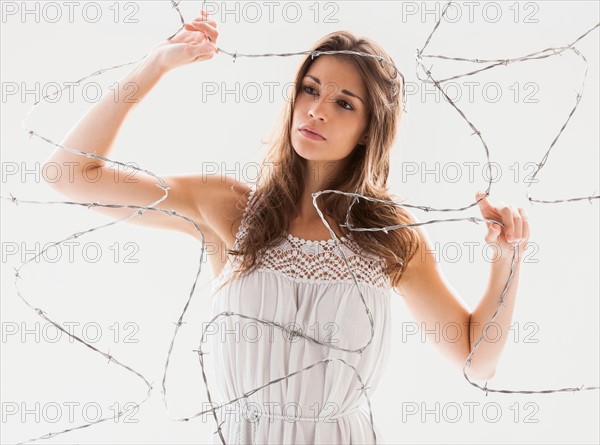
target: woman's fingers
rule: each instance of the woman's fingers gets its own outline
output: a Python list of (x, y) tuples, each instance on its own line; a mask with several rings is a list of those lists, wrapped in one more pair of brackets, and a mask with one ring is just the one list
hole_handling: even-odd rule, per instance
[[(502, 221), (501, 215), (499, 212), (498, 208), (492, 205), (487, 197), (485, 197), (485, 192), (478, 192), (476, 195), (476, 200), (478, 200), (478, 205), (481, 213), (484, 219), (498, 220)], [(491, 227), (500, 228), (496, 224), (486, 221), (486, 225), (488, 229), (493, 228)]]
[(513, 238), (511, 241), (519, 241), (519, 243), (522, 238), (522, 221), (521, 216), (517, 209), (513, 206), (510, 206), (513, 218), (513, 225), (514, 229)]
[[(503, 226), (503, 233), (506, 240), (511, 243), (516, 242), (521, 243), (528, 240), (530, 233), (530, 229), (528, 215), (525, 209), (521, 208), (517, 208), (502, 201), (500, 201), (497, 206), (492, 206), (483, 192), (477, 192), (476, 197), (483, 218), (488, 219), (499, 220)], [(495, 239), (500, 233), (502, 227), (496, 224), (485, 221), (488, 228), (488, 234), (485, 241)]]
[(197, 30), (203, 29), (203, 25), (207, 25), (212, 28), (216, 30), (217, 24), (217, 22), (213, 21), (206, 21), (194, 20), (194, 21), (184, 24), (187, 26), (194, 29), (199, 29)]
[(186, 29), (193, 31), (198, 31), (204, 33), (208, 37), (209, 37), (212, 42), (216, 42), (218, 38), (219, 34), (218, 30), (216, 28), (216, 22), (212, 21), (210, 22), (193, 22), (190, 24), (185, 24)]
[(518, 208), (519, 212), (521, 216), (522, 222), (522, 240), (527, 241), (529, 241), (528, 240), (530, 236), (530, 229), (528, 215), (525, 209), (521, 208)]
[(217, 22), (214, 20), (208, 20), (205, 18), (197, 18), (191, 21), (193, 22), (190, 23), (197, 24), (204, 23), (208, 23), (215, 27), (217, 26)]

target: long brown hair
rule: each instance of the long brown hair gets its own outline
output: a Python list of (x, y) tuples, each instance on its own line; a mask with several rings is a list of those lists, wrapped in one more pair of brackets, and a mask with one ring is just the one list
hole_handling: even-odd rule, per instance
[[(302, 158), (293, 149), (290, 138), (295, 100), (300, 91), (301, 83), (314, 60), (310, 54), (301, 64), (295, 78), (295, 87), (290, 101), (282, 110), (270, 147), (263, 161), (255, 193), (251, 202), (247, 202), (246, 233), (239, 241), (236, 249), (227, 249), (228, 254), (242, 256), (237, 269), (229, 279), (251, 271), (258, 266), (258, 255), (264, 250), (276, 245), (286, 233), (290, 216), (298, 204), (304, 190), (304, 173), (305, 165)], [(376, 199), (399, 202), (389, 194), (387, 184), (390, 165), (390, 153), (402, 112), (402, 80), (392, 65), (380, 61), (375, 58), (345, 53), (325, 56), (330, 57), (341, 57), (352, 62), (366, 85), (368, 109), (368, 140), (365, 145), (357, 144), (348, 159), (347, 174), (334, 178), (329, 188), (344, 192), (360, 194)], [(396, 287), (400, 280), (406, 265), (418, 249), (418, 236), (412, 226), (388, 231), (352, 231), (352, 238), (366, 251), (385, 258), (391, 286)], [(386, 227), (415, 222), (409, 213), (401, 207), (379, 202), (360, 199), (351, 206), (349, 221), (353, 227)], [(347, 31), (338, 31), (327, 35), (315, 44), (311, 52), (348, 50), (366, 53), (383, 58), (393, 64), (391, 57), (375, 42), (367, 37), (360, 38)], [(339, 225), (343, 223), (355, 196), (336, 193), (325, 193), (318, 197), (319, 209)]]

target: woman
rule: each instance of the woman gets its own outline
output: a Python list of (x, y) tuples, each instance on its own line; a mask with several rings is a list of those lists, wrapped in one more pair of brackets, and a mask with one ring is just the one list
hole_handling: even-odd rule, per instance
[[(279, 133), (268, 154), (269, 173), (252, 187), (230, 178), (178, 175), (163, 177), (169, 188), (168, 196), (157, 208), (172, 210), (197, 222), (202, 234), (188, 221), (158, 212), (146, 212), (128, 222), (179, 231), (221, 247), (210, 258), (215, 275), (213, 314), (226, 313), (211, 333), (213, 366), (217, 372), (221, 404), (244, 396), (234, 411), (219, 412), (220, 424), (212, 443), (382, 443), (384, 439), (372, 419), (369, 399), (385, 366), (389, 343), (390, 290), (397, 290), (420, 325), (462, 327), (457, 337), (434, 344), (455, 364), (462, 368), (483, 328), (496, 309), (512, 265), (512, 243), (522, 250), (530, 235), (525, 210), (503, 205), (494, 208), (483, 194), (477, 195), (482, 216), (503, 224), (488, 223), (487, 242), (498, 242), (486, 294), (472, 313), (446, 281), (436, 263), (427, 234), (409, 210), (383, 202), (393, 200), (387, 189), (390, 153), (402, 109), (402, 84), (389, 56), (374, 42), (343, 31), (327, 35), (317, 43), (298, 69), (293, 96), (284, 113)], [(117, 131), (134, 104), (139, 102), (166, 73), (180, 66), (213, 58), (217, 50), (218, 26), (203, 10), (200, 17), (188, 24), (174, 38), (155, 46), (148, 57), (122, 80), (120, 88), (127, 98), (127, 83), (137, 84), (134, 101), (114, 102), (112, 93), (94, 105), (63, 141), (61, 145), (107, 157)], [(136, 181), (114, 180), (114, 174), (97, 175), (90, 170), (108, 169), (100, 159), (81, 165), (81, 157), (58, 149), (47, 162), (75, 162), (79, 167), (76, 177), (100, 177), (96, 181), (54, 182), (56, 189), (74, 199), (146, 206), (163, 195), (154, 178), (136, 172)], [(471, 378), (491, 379), (507, 336), (498, 341), (480, 344), (467, 372)], [(518, 262), (501, 311), (495, 321), (503, 332), (509, 332), (520, 270)], [(93, 208), (118, 219), (131, 213), (129, 209)], [(387, 227), (407, 225), (396, 231), (350, 231), (350, 227)], [(375, 56), (319, 53), (344, 50), (361, 52)], [(314, 202), (312, 193), (331, 189), (342, 193), (322, 193)], [(222, 261), (222, 248), (231, 254), (232, 261)], [(360, 194), (376, 200), (355, 199)]]

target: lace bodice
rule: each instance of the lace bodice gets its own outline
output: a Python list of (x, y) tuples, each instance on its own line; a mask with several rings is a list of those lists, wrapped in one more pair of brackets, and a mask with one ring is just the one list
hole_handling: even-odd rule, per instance
[[(309, 241), (288, 235), (278, 246), (267, 251), (261, 259), (259, 270), (268, 270), (284, 274), (296, 281), (315, 283), (326, 281), (354, 283), (350, 270), (353, 272), (358, 282), (377, 288), (389, 288), (389, 279), (385, 273), (385, 262), (372, 256), (365, 256), (365, 253), (359, 254), (360, 248), (352, 239), (351, 235), (339, 239), (345, 243), (340, 243), (337, 248), (334, 240), (324, 241)], [(344, 261), (344, 255), (347, 263)]]
[[(351, 233), (347, 236), (342, 237), (337, 241), (332, 239), (316, 241), (302, 239), (289, 234), (280, 241), (276, 246), (266, 250), (257, 259), (259, 265), (256, 270), (261, 271), (266, 271), (283, 275), (297, 282), (310, 283), (333, 282), (348, 283), (355, 284), (350, 269), (359, 283), (378, 289), (387, 290), (390, 286), (390, 279), (386, 271), (386, 264), (385, 259), (367, 252), (355, 241)], [(217, 279), (216, 287), (233, 271), (237, 269), (241, 261), (240, 256), (232, 256)], [(238, 245), (240, 240), (246, 236), (246, 213), (244, 213), (234, 244), (235, 249)], [(252, 199), (256, 187), (252, 187), (248, 203)]]

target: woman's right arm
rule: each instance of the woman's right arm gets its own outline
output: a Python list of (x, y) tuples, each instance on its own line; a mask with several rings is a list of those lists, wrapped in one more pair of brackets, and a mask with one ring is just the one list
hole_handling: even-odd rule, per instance
[[(187, 64), (212, 58), (216, 52), (216, 41), (218, 37), (216, 22), (209, 20), (202, 10), (201, 17), (190, 23), (174, 38), (156, 45), (145, 59), (118, 82), (118, 95), (112, 90), (108, 92), (86, 112), (61, 143), (62, 146), (113, 159), (109, 156), (113, 143), (120, 128), (131, 109), (138, 104), (168, 71)], [(159, 183), (153, 176), (130, 168), (126, 170), (120, 166), (109, 167), (101, 160), (75, 154), (58, 147), (45, 163), (45, 167), (51, 163), (53, 168), (44, 168), (43, 172), (54, 172), (57, 167), (61, 173), (58, 180), (45, 178), (55, 190), (76, 201), (113, 204), (147, 206), (161, 198), (165, 192), (158, 187)], [(178, 214), (194, 219), (201, 229), (207, 228), (208, 214), (231, 195), (231, 186), (236, 182), (232, 178), (204, 177), (200, 174), (161, 176), (169, 188), (167, 198), (155, 206), (159, 209), (173, 210)], [(155, 211), (148, 210), (127, 220), (131, 223), (184, 232), (199, 239), (200, 235), (191, 223), (183, 219)], [(117, 218), (122, 218), (134, 212), (131, 208), (116, 209), (103, 207), (90, 207), (95, 211)]]

